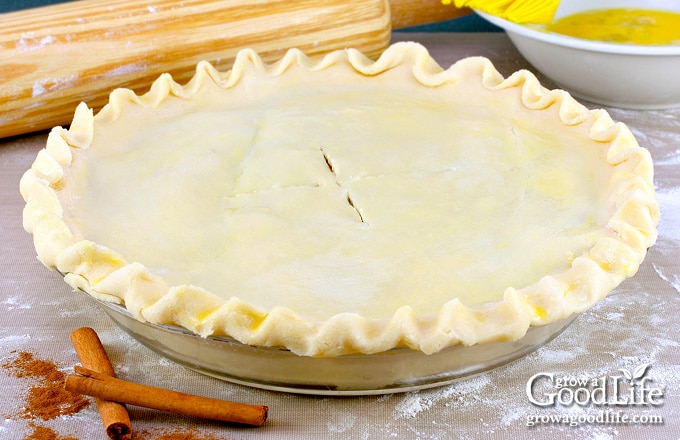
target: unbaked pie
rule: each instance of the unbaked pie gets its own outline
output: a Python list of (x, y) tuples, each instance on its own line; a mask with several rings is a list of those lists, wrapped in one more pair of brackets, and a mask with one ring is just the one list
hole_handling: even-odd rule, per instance
[(398, 43), (387, 49), (375, 63), (354, 50), (338, 51), (314, 61), (293, 49), (278, 63), (266, 66), (253, 50), (240, 51), (232, 71), (220, 73), (207, 63), (198, 64), (196, 76), (186, 85), (176, 84), (168, 74), (160, 77), (143, 97), (123, 88), (111, 93), (109, 104), (96, 114), (81, 103), (69, 129), (53, 128), (45, 147), (21, 182), (25, 229), (32, 233), (41, 263), (64, 274), (67, 283), (102, 300), (123, 304), (140, 321), (181, 326), (203, 336), (228, 335), (248, 345), (283, 347), (305, 356), (333, 356), (351, 353), (376, 353), (403, 346), (433, 354), (447, 346), (520, 339), (530, 326), (539, 326), (584, 311), (636, 272), (655, 236), (659, 213), (654, 195), (651, 158), (623, 124), (613, 122), (604, 110), (588, 110), (562, 90), (545, 90), (531, 73), (522, 70), (504, 79), (487, 59), (472, 56), (443, 70), (418, 43)]

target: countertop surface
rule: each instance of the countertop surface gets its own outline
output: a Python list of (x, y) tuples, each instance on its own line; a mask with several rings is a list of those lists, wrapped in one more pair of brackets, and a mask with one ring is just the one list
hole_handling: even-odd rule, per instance
[[(94, 403), (73, 414), (45, 419), (28, 417), (25, 412), (30, 392), (37, 384), (29, 377), (19, 377), (10, 366), (22, 352), (52, 363), (67, 374), (79, 362), (68, 338), (71, 331), (84, 325), (96, 329), (119, 377), (141, 383), (238, 402), (269, 405), (269, 419), (263, 428), (245, 428), (133, 407), (129, 408), (136, 439), (351, 439), (544, 438), (601, 439), (680, 439), (680, 222), (680, 110), (638, 111), (607, 108), (613, 119), (628, 124), (642, 146), (650, 150), (655, 163), (655, 183), (662, 215), (657, 242), (636, 275), (588, 311), (580, 315), (560, 336), (527, 356), (488, 372), (438, 388), (395, 394), (353, 397), (308, 396), (261, 390), (220, 381), (181, 367), (147, 349), (117, 327), (88, 295), (73, 292), (57, 273), (47, 270), (36, 258), (31, 236), (23, 230), (21, 219), (24, 204), (18, 189), (19, 179), (46, 142), (46, 132), (0, 140), (0, 240), (2, 247), (0, 270), (0, 365), (0, 381), (3, 393), (0, 403), (0, 439), (52, 438), (57, 439), (106, 439)], [(506, 77), (522, 67), (532, 70), (503, 33), (395, 33), (394, 41), (411, 40), (422, 42), (441, 65), (446, 67), (464, 56), (487, 56)], [(598, 405), (595, 390), (602, 385), (619, 404)], [(558, 396), (555, 404), (544, 406), (552, 392)], [(556, 87), (538, 75), (546, 87)], [(583, 403), (567, 403), (572, 397)], [(626, 374), (639, 376), (631, 382)]]

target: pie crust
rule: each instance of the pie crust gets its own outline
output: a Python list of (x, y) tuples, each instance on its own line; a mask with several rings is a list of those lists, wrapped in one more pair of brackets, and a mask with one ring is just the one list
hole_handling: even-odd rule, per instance
[(404, 346), (430, 354), (452, 345), (517, 340), (530, 328), (557, 321), (587, 309), (636, 272), (655, 239), (659, 214), (654, 192), (652, 160), (625, 125), (613, 122), (605, 110), (588, 110), (562, 90), (546, 90), (530, 72), (519, 71), (504, 79), (485, 57), (465, 58), (444, 70), (417, 43), (396, 43), (374, 62), (351, 48), (314, 60), (293, 49), (276, 64), (266, 66), (253, 50), (241, 50), (230, 72), (220, 72), (204, 61), (191, 81), (182, 86), (163, 74), (142, 97), (125, 88), (113, 91), (108, 105), (96, 114), (81, 103), (68, 130), (57, 126), (19, 185), (25, 201), (24, 228), (33, 235), (39, 261), (65, 275), (65, 282), (101, 300), (122, 304), (139, 321), (182, 326), (202, 336), (226, 335), (248, 345), (283, 347), (304, 356), (334, 356), (352, 353), (372, 354)]

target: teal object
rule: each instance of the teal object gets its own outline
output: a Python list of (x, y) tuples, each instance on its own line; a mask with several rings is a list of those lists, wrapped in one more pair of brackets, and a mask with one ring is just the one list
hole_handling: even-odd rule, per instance
[(504, 32), (501, 28), (496, 26), (485, 20), (476, 14), (470, 14), (458, 18), (442, 22), (400, 29), (399, 32)]
[(0, 0), (0, 12), (8, 12), (25, 9), (42, 6), (59, 3), (64, 3), (70, 0)]

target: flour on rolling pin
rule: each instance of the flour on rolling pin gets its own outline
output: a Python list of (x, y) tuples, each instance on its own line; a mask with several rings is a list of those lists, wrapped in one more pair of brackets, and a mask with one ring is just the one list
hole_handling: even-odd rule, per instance
[(267, 63), (277, 60), (290, 48), (299, 48), (311, 57), (351, 46), (374, 58), (389, 45), (392, 27), (401, 27), (446, 19), (462, 15), (470, 11), (440, 4), (440, 0), (359, 0), (352, 2), (325, 0), (284, 1), (280, 0), (147, 0), (82, 0), (0, 15), (0, 55), (4, 61), (0, 68), (0, 138), (49, 128), (69, 123), (77, 103), (84, 101), (96, 109), (105, 104), (112, 89), (124, 87), (143, 93), (161, 73), (171, 73), (178, 83), (192, 78), (198, 61), (208, 60), (221, 70), (229, 69), (239, 49), (254, 48)]

